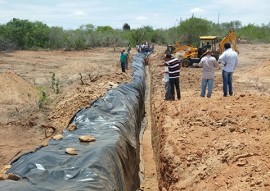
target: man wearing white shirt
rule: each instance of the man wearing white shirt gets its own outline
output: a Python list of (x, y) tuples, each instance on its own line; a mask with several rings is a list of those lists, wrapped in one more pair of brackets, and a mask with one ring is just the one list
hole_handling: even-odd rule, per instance
[(230, 43), (225, 43), (224, 46), (225, 50), (220, 56), (218, 62), (222, 64), (222, 69), (223, 87), (223, 95), (225, 98), (228, 94), (227, 88), (229, 88), (229, 95), (232, 96), (233, 94), (232, 79), (233, 73), (235, 69), (238, 64), (238, 55), (231, 47)]

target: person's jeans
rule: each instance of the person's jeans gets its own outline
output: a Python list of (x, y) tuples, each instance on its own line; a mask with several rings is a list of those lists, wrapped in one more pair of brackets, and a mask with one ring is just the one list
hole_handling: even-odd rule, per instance
[(227, 96), (227, 91), (228, 93), (227, 89), (229, 86), (229, 95), (232, 96), (233, 94), (232, 80), (233, 72), (227, 72), (223, 70), (222, 70), (223, 86), (223, 96)]
[(122, 72), (125, 72), (126, 66), (126, 62), (121, 62), (121, 66)]
[(171, 88), (171, 94), (173, 101), (175, 98), (175, 93), (174, 89), (176, 89), (177, 100), (178, 99), (179, 100), (181, 99), (180, 88), (180, 82), (179, 77), (177, 78), (171, 78), (169, 79)]
[(207, 83), (208, 85), (208, 90), (207, 97), (210, 98), (212, 93), (213, 87), (214, 79), (202, 79), (201, 91), (201, 95), (199, 96), (204, 97), (205, 97), (206, 89)]

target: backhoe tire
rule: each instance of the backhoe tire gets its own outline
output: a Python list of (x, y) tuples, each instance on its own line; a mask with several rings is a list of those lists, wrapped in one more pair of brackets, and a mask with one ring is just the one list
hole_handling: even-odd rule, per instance
[(185, 58), (182, 62), (182, 67), (189, 67), (190, 63), (190, 61), (186, 59)]

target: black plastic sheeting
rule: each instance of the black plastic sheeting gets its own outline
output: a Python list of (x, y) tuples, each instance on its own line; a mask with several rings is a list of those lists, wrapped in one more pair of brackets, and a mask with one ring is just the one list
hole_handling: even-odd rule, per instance
[[(145, 75), (144, 64), (147, 54), (143, 53), (137, 53), (133, 58), (132, 66), (133, 70), (132, 81), (109, 90), (103, 97), (93, 102), (89, 108), (84, 108), (75, 114), (70, 123), (78, 126), (75, 131), (64, 130), (62, 135), (65, 138), (59, 141), (50, 139), (48, 146), (39, 148), (34, 152), (27, 153), (14, 160), (11, 164), (12, 166), (7, 173), (13, 173), (21, 177), (19, 181), (8, 180), (0, 181), (0, 190), (3, 191), (73, 191), (92, 191), (132, 191), (137, 189), (140, 183), (138, 172), (139, 172), (140, 154), (139, 137), (141, 125), (144, 116), (145, 82)], [(91, 135), (96, 138), (96, 142), (86, 143), (81, 143), (77, 137), (81, 135)], [(72, 147), (78, 151), (78, 155), (70, 155), (65, 153), (65, 148)]]

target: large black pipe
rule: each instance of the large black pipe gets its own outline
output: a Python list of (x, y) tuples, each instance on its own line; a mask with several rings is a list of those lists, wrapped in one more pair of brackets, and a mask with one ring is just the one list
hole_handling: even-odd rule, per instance
[[(50, 140), (48, 146), (39, 148), (34, 152), (27, 153), (14, 160), (11, 164), (12, 166), (7, 173), (13, 173), (22, 178), (19, 181), (7, 180), (0, 182), (0, 190), (7, 191), (51, 191), (55, 190), (60, 191), (68, 190), (77, 191), (135, 191), (139, 185), (139, 176), (138, 176), (140, 157), (139, 135), (144, 114), (145, 88), (145, 70), (144, 65), (146, 53), (137, 53), (133, 58), (132, 64), (133, 68), (132, 81), (109, 90), (104, 97), (97, 100), (89, 107), (81, 110), (72, 117), (71, 123), (77, 126), (76, 131), (63, 130), (63, 140)], [(91, 135), (96, 138), (96, 142), (86, 143), (81, 143), (78, 138), (81, 135)], [(72, 147), (77, 150), (78, 155), (69, 155), (64, 152), (67, 147)]]

